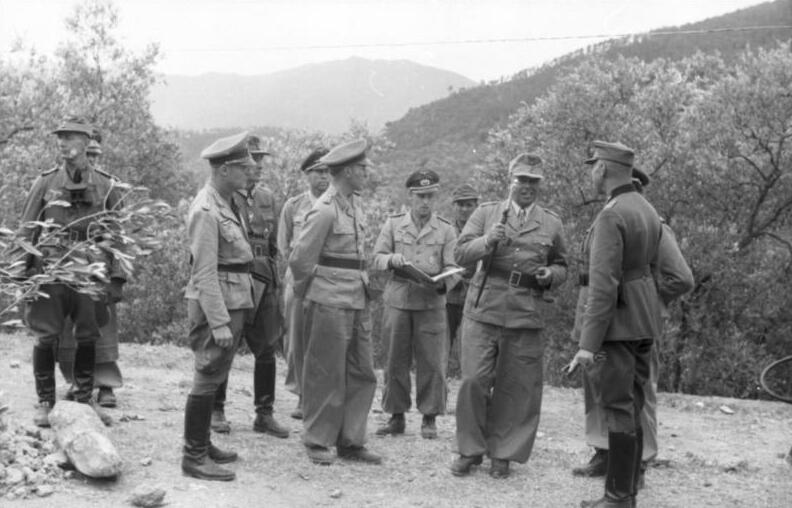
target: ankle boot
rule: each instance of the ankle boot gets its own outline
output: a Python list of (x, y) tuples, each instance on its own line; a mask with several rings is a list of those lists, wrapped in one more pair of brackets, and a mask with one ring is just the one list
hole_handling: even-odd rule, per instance
[(235, 473), (219, 466), (210, 458), (209, 451), (211, 444), (209, 438), (211, 417), (214, 395), (189, 395), (187, 401), (185, 409), (183, 460), (181, 466), (184, 474), (200, 479), (219, 481), (229, 481), (235, 479)]
[(376, 430), (375, 434), (380, 436), (404, 434), (405, 430), (405, 419), (403, 413), (394, 413), (386, 424), (380, 427)]
[(289, 429), (279, 424), (275, 419), (273, 415), (273, 406), (275, 395), (276, 371), (276, 365), (274, 360), (256, 361), (254, 368), (254, 403), (256, 407), (256, 418), (253, 425), (253, 431), (269, 434), (279, 438), (287, 438), (290, 433)]
[(112, 418), (100, 408), (92, 397), (94, 385), (95, 353), (95, 343), (82, 343), (77, 345), (75, 356), (73, 371), (74, 387), (73, 395), (76, 402), (88, 404), (92, 407), (97, 414), (104, 425), (108, 426), (112, 425)]
[(55, 353), (53, 347), (39, 346), (34, 346), (32, 359), (34, 374), (35, 386), (39, 402), (34, 420), (34, 424), (40, 427), (49, 427), (48, 415), (55, 403), (56, 384), (55, 377)]

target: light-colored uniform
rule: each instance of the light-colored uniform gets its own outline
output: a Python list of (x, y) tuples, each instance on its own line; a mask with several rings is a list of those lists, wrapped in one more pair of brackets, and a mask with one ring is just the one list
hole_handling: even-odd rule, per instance
[[(411, 406), (411, 387), (410, 372), (414, 355), (416, 365), (416, 406), (423, 415), (436, 415), (445, 413), (446, 393), (445, 375), (448, 355), (445, 288), (445, 282), (442, 290), (421, 285), (400, 275), (395, 269), (386, 284), (383, 296), (384, 304), (382, 334), (388, 345), (388, 353), (382, 402), (383, 410), (388, 413), (405, 413)], [(373, 269), (389, 270), (389, 262), (394, 254), (402, 254), (405, 260), (431, 276), (455, 266), (453, 255), (456, 237), (453, 227), (449, 222), (433, 213), (419, 232), (409, 212), (392, 216), (386, 221), (375, 243)], [(449, 286), (456, 284), (455, 278)]]
[[(665, 306), (692, 289), (694, 284), (693, 274), (684, 258), (671, 228), (664, 222), (662, 235), (660, 239), (657, 264), (654, 276), (660, 298)], [(658, 451), (656, 405), (656, 397), (659, 372), (659, 355), (657, 347), (653, 347), (650, 359), (650, 372), (649, 381), (645, 386), (645, 403), (641, 415), (641, 425), (643, 429), (643, 460), (650, 460), (656, 456)], [(586, 415), (585, 430), (587, 444), (600, 449), (608, 449), (608, 429), (606, 416), (601, 397), (597, 390), (596, 381), (584, 372), (584, 387)], [(587, 297), (587, 285), (583, 285), (580, 291), (578, 303), (578, 312), (581, 316)]]
[[(211, 183), (207, 183), (194, 198), (189, 209), (187, 222), (191, 259), (191, 271), (185, 294), (187, 300), (190, 329), (189, 342), (195, 354), (195, 366), (194, 379), (191, 395), (214, 395), (218, 386), (226, 382), (230, 368), (242, 334), (247, 310), (253, 308), (253, 284), (250, 272), (254, 258), (243, 223), (240, 218), (232, 209), (231, 204), (221, 197)], [(211, 331), (224, 325), (229, 326), (233, 336), (233, 346), (228, 348), (219, 348), (215, 342)]]
[[(303, 363), (306, 347), (303, 331), (303, 323), (302, 300), (295, 297), (291, 269), (287, 267), (284, 279), (284, 303), (287, 338), (285, 342), (288, 367), (286, 379), (287, 385), (298, 395), (302, 393), (302, 381)], [(295, 243), (301, 232), (304, 224), (306, 215), (314, 205), (317, 199), (309, 190), (287, 200), (280, 215), (277, 236), (277, 242), (278, 248), (283, 258), (288, 260)]]
[(365, 228), (357, 194), (347, 199), (332, 184), (306, 216), (304, 227), (294, 246), (289, 262), (294, 279), (294, 295), (305, 300), (304, 331), (308, 338), (303, 377), (304, 444), (310, 447), (360, 447), (365, 443), (367, 418), (376, 388), (376, 379), (373, 367), (370, 318), (368, 308), (368, 275), (365, 269)]
[[(474, 275), (467, 294), (462, 327), (462, 380), (456, 408), (458, 453), (465, 456), (489, 454), (492, 459), (526, 462), (530, 455), (538, 426), (541, 406), (544, 344), (541, 333), (548, 304), (543, 297), (544, 289), (554, 289), (564, 282), (567, 272), (567, 256), (562, 221), (552, 212), (535, 204), (530, 207), (524, 220), (519, 220), (512, 200), (484, 203), (473, 212), (457, 242), (454, 259), (461, 265), (470, 265), (493, 254), (486, 244), (487, 235), (507, 211), (506, 231), (507, 239), (498, 244), (486, 283), (484, 271), (480, 270)], [(551, 285), (543, 289), (533, 276), (540, 267), (548, 267), (552, 274)], [(476, 302), (482, 283), (484, 287), (478, 306)]]

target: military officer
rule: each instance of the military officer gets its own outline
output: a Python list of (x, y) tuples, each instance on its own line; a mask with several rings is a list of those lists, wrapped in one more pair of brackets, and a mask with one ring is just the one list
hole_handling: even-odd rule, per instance
[[(300, 167), (308, 183), (308, 189), (286, 201), (281, 213), (278, 228), (277, 239), (278, 247), (284, 259), (288, 259), (304, 224), (306, 214), (314, 205), (316, 201), (329, 187), (329, 170), (326, 166), (314, 164), (329, 151), (322, 146), (311, 152), (302, 163)], [(303, 340), (302, 326), (303, 322), (302, 301), (294, 297), (292, 272), (288, 267), (284, 277), (284, 303), (288, 346), (287, 361), (291, 374), (287, 374), (287, 381), (293, 378), (293, 387), (301, 401), (303, 362), (306, 346)], [(302, 408), (300, 402), (291, 415), (294, 419), (302, 419)]]
[[(254, 403), (256, 415), (252, 430), (281, 438), (288, 438), (289, 430), (278, 423), (273, 414), (276, 383), (276, 371), (275, 350), (282, 333), (282, 321), (279, 305), (276, 259), (278, 252), (276, 244), (278, 208), (272, 190), (260, 184), (263, 157), (270, 154), (261, 148), (259, 136), (250, 136), (248, 143), (249, 151), (256, 165), (254, 170), (249, 172), (246, 187), (235, 191), (232, 198), (245, 225), (254, 256), (252, 272), (255, 311), (248, 313), (243, 336), (255, 359), (253, 382)], [(227, 381), (218, 386), (212, 413), (212, 430), (222, 433), (230, 433), (230, 425), (225, 416), (224, 408), (226, 399)]]
[(411, 389), (410, 372), (414, 355), (416, 370), (416, 407), (422, 413), (421, 436), (426, 439), (437, 438), (435, 416), (445, 413), (446, 397), (445, 375), (448, 355), (446, 338), (447, 330), (445, 305), (446, 279), (434, 284), (421, 284), (410, 279), (402, 270), (408, 262), (432, 277), (455, 265), (453, 257), (456, 235), (450, 222), (438, 216), (434, 210), (438, 199), (439, 176), (432, 170), (417, 170), (408, 177), (405, 185), (409, 191), (410, 211), (389, 217), (385, 223), (375, 244), (373, 263), (376, 270), (392, 270), (383, 295), (384, 303), (382, 333), (388, 345), (388, 352), (382, 401), (383, 410), (392, 415), (389, 421), (377, 430), (376, 435), (403, 434), (405, 430), (404, 414), (411, 406)]
[[(470, 280), (475, 272), (475, 263), (467, 268), (460, 278), (457, 284), (450, 288), (446, 296), (446, 305), (449, 341), (449, 369), (451, 364), (451, 357), (455, 358), (457, 365), (459, 359), (454, 347), (462, 320), (465, 299)], [(455, 216), (453, 223), (456, 234), (460, 235), (470, 216), (478, 205), (479, 196), (476, 190), (469, 184), (463, 184), (453, 190), (452, 201)]]
[(455, 251), (456, 262), (464, 266), (484, 259), (484, 269), (477, 271), (472, 280), (465, 304), (462, 328), (462, 379), (456, 409), (458, 457), (451, 466), (452, 473), (459, 476), (468, 474), (472, 466), (480, 464), (485, 453), (491, 457), (490, 475), (495, 479), (510, 476), (510, 461), (526, 462), (530, 455), (539, 423), (542, 392), (544, 340), (541, 335), (548, 303), (543, 296), (545, 291), (556, 288), (566, 279), (567, 257), (562, 221), (557, 215), (537, 203), (542, 180), (541, 159), (534, 154), (520, 154), (510, 163), (511, 191), (508, 200), (481, 204), (473, 213), (464, 228)]
[(289, 262), (294, 279), (294, 296), (304, 300), (304, 332), (308, 336), (303, 368), (303, 396), (304, 430), (303, 439), (309, 459), (316, 464), (331, 464), (335, 459), (328, 448), (335, 446), (339, 458), (374, 464), (381, 464), (381, 457), (365, 449), (367, 416), (377, 387), (373, 367), (370, 318), (368, 308), (368, 276), (366, 271), (365, 228), (358, 191), (363, 189), (367, 175), (366, 141), (361, 139), (337, 146), (318, 160), (317, 165), (329, 166), (332, 184), (306, 216), (303, 228), (294, 245)]
[[(122, 298), (121, 290), (122, 286), (119, 284), (113, 288), (119, 290), (107, 295), (106, 301), (95, 303), (98, 307), (98, 323), (100, 327), (100, 338), (96, 344), (96, 360), (94, 374), (94, 384), (97, 390), (96, 400), (100, 407), (114, 408), (118, 403), (113, 389), (122, 386), (123, 381), (121, 372), (117, 363), (119, 357), (118, 336), (117, 304)], [(76, 344), (72, 335), (73, 323), (67, 318), (58, 346), (58, 361), (61, 372), (66, 380), (73, 383), (72, 377)], [(102, 136), (98, 129), (95, 128), (86, 150), (88, 161), (95, 169), (101, 169), (100, 160), (102, 153), (101, 144)], [(70, 400), (74, 398), (74, 384), (66, 394), (66, 398)], [(125, 279), (119, 275), (119, 283), (126, 283)]]
[(187, 475), (206, 480), (234, 480), (235, 473), (218, 465), (235, 461), (237, 453), (216, 448), (211, 441), (211, 416), (218, 387), (227, 382), (229, 372), (244, 329), (247, 311), (254, 307), (252, 271), (254, 254), (248, 239), (244, 220), (233, 198), (234, 193), (247, 187), (249, 179), (248, 172), (255, 171), (256, 165), (249, 153), (247, 131), (239, 134), (218, 140), (201, 152), (201, 157), (208, 160), (211, 167), (211, 177), (192, 201), (188, 212), (187, 225), (191, 258), (190, 277), (185, 292), (190, 327), (189, 340), (195, 355), (193, 385), (186, 404), (182, 471)]
[(592, 167), (591, 175), (594, 188), (600, 195), (607, 195), (607, 203), (595, 219), (585, 242), (585, 257), (588, 261), (588, 281), (586, 300), (576, 314), (576, 335), (580, 348), (570, 364), (570, 371), (582, 364), (599, 390), (608, 425), (608, 449), (605, 495), (598, 500), (582, 502), (581, 506), (613, 507), (631, 507), (635, 505), (643, 442), (640, 414), (643, 408), (652, 344), (661, 332), (661, 305), (653, 275), (657, 265), (662, 228), (659, 216), (650, 203), (636, 191), (631, 179), (634, 157), (634, 152), (623, 144), (594, 141), (594, 156), (587, 161)]
[[(110, 175), (88, 163), (86, 150), (94, 128), (82, 118), (70, 118), (52, 132), (57, 136), (61, 163), (37, 177), (27, 197), (21, 219), (22, 223), (21, 235), (33, 244), (40, 241), (40, 228), (30, 222), (51, 220), (64, 228), (64, 234), (45, 243), (40, 249), (45, 255), (45, 259), (29, 256), (28, 273), (36, 273), (46, 261), (47, 256), (64, 254), (77, 242), (85, 241), (102, 232), (96, 216), (119, 205), (120, 195)], [(72, 334), (76, 342), (72, 371), (75, 386), (73, 397), (78, 402), (94, 404), (93, 397), (96, 344), (100, 337), (98, 307), (89, 296), (79, 293), (63, 282), (42, 286), (42, 290), (48, 297), (34, 300), (26, 306), (26, 321), (36, 339), (33, 351), (33, 365), (36, 389), (39, 401), (34, 419), (36, 426), (49, 427), (48, 415), (55, 402), (55, 364), (57, 344), (67, 318), (72, 322)], [(111, 281), (107, 289), (108, 294), (120, 293), (123, 276), (108, 256), (102, 259), (91, 260), (106, 263)], [(110, 424), (109, 416), (95, 408), (104, 422)]]
[[(668, 317), (667, 306), (675, 299), (690, 291), (694, 284), (693, 275), (676, 241), (674, 233), (667, 224), (663, 222), (657, 265), (654, 277), (663, 306), (664, 320)], [(584, 371), (583, 383), (586, 406), (585, 421), (585, 432), (587, 444), (594, 448), (595, 453), (586, 465), (572, 469), (575, 476), (603, 476), (607, 473), (608, 431), (605, 409), (597, 402), (602, 400), (598, 395), (592, 379)], [(644, 473), (648, 462), (656, 456), (658, 450), (656, 406), (656, 396), (659, 373), (659, 355), (657, 347), (653, 347), (650, 359), (650, 374), (648, 382), (645, 386), (645, 404), (640, 416), (643, 433), (643, 452), (641, 469), (637, 483), (638, 488), (642, 487)], [(638, 168), (633, 168), (632, 175), (633, 184), (639, 193), (651, 182), (648, 176)], [(583, 268), (580, 280), (581, 289), (577, 305), (584, 306), (587, 299), (587, 268)], [(577, 315), (583, 315), (582, 307)]]

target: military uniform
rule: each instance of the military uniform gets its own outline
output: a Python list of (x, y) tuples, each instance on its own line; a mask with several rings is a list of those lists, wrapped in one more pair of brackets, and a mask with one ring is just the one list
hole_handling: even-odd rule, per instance
[[(382, 404), (383, 411), (393, 414), (404, 414), (411, 406), (411, 387), (410, 372), (414, 355), (416, 365), (416, 407), (423, 415), (431, 417), (445, 413), (446, 395), (445, 375), (448, 353), (446, 338), (447, 334), (445, 290), (419, 284), (400, 274), (399, 269), (394, 269), (382, 293), (384, 302), (382, 333), (388, 348)], [(382, 229), (375, 244), (373, 263), (375, 270), (391, 270), (390, 260), (394, 254), (401, 254), (406, 261), (431, 276), (455, 266), (453, 255), (456, 237), (452, 224), (433, 213), (419, 232), (411, 213), (403, 213), (389, 217)]]
[[(95, 355), (94, 386), (98, 388), (97, 403), (103, 407), (116, 407), (116, 399), (112, 389), (122, 386), (123, 382), (122, 375), (117, 362), (119, 355), (119, 347), (117, 303), (120, 299), (120, 293), (116, 296), (108, 296), (105, 302), (97, 302), (98, 322), (100, 329), (100, 336), (95, 345)], [(66, 380), (73, 383), (73, 372), (74, 360), (77, 344), (73, 336), (73, 323), (67, 318), (58, 344), (57, 359), (61, 372)], [(98, 156), (102, 153), (100, 145), (95, 139), (91, 139), (86, 150), (90, 162), (97, 169), (101, 170), (96, 161), (91, 161), (91, 156)], [(115, 269), (118, 282), (125, 282), (121, 274)], [(66, 398), (73, 398), (73, 391), (69, 391)]]
[[(89, 296), (79, 293), (66, 284), (54, 283), (40, 288), (49, 298), (39, 298), (28, 303), (25, 310), (25, 320), (36, 339), (33, 352), (33, 364), (36, 389), (41, 407), (50, 408), (55, 404), (55, 370), (56, 349), (66, 321), (70, 319), (73, 324), (73, 336), (77, 343), (73, 368), (75, 384), (74, 397), (78, 402), (90, 402), (93, 390), (96, 343), (100, 338), (99, 328), (106, 320), (106, 313), (102, 312), (104, 305), (93, 301)], [(92, 215), (114, 208), (119, 204), (120, 196), (109, 174), (87, 165), (71, 172), (64, 163), (41, 174), (34, 182), (26, 200), (21, 218), (23, 226), (20, 234), (33, 244), (41, 240), (39, 227), (27, 225), (32, 221), (52, 220), (56, 224), (67, 226), (63, 236), (42, 242), (38, 249), (49, 255), (63, 255), (76, 243), (101, 233)], [(54, 134), (74, 132), (90, 136), (93, 130), (91, 126), (77, 122), (65, 122)], [(107, 263), (110, 278), (118, 280), (123, 276), (114, 264), (112, 256), (106, 255), (89, 261)], [(29, 272), (34, 273), (41, 268), (42, 259), (30, 258)], [(37, 425), (48, 426), (45, 418), (37, 418)]]
[[(312, 454), (336, 446), (340, 456), (343, 450), (362, 450), (366, 439), (367, 418), (376, 388), (376, 378), (373, 367), (368, 287), (369, 279), (366, 269), (365, 229), (359, 196), (353, 194), (346, 198), (332, 183), (305, 218), (305, 223), (288, 261), (294, 280), (294, 295), (304, 300), (304, 334), (308, 336), (302, 383), (304, 424), (303, 440), (313, 461), (326, 464), (329, 457)], [(365, 157), (366, 142), (362, 140), (334, 148), (319, 161), (337, 164), (342, 167), (350, 161)]]
[[(660, 217), (650, 203), (638, 193), (631, 182), (612, 189), (605, 207), (596, 218), (585, 242), (585, 257), (588, 261), (588, 289), (585, 302), (576, 314), (575, 336), (581, 349), (596, 354), (594, 363), (587, 367), (587, 375), (600, 387), (598, 391), (607, 418), (609, 449), (605, 498), (594, 503), (616, 502), (626, 506), (634, 502), (643, 444), (640, 416), (644, 403), (644, 387), (648, 381), (652, 343), (662, 333), (661, 304), (653, 274), (657, 263), (662, 232)], [(596, 141), (595, 156), (590, 162), (601, 160), (632, 167), (633, 152), (622, 145)]]
[[(215, 463), (229, 462), (236, 459), (236, 454), (227, 454), (213, 447), (210, 437), (211, 414), (218, 387), (226, 383), (235, 353), (242, 337), (247, 311), (254, 307), (252, 269), (254, 257), (243, 219), (232, 199), (227, 200), (222, 197), (211, 180), (198, 193), (190, 205), (187, 220), (191, 265), (190, 276), (185, 292), (190, 329), (189, 342), (195, 356), (193, 382), (185, 411), (185, 442), (182, 468), (185, 473), (203, 479), (229, 480), (234, 478), (234, 473), (216, 467)], [(202, 156), (215, 165), (255, 165), (247, 149), (247, 132), (219, 140), (203, 151)], [(228, 327), (232, 336), (232, 346), (224, 348), (217, 345), (214, 334), (224, 327)]]
[[(487, 452), (494, 459), (525, 463), (529, 458), (537, 431), (541, 407), (544, 341), (541, 335), (548, 304), (543, 297), (543, 292), (557, 287), (565, 281), (567, 270), (567, 255), (562, 222), (556, 214), (536, 204), (532, 204), (525, 220), (518, 219), (513, 200), (481, 204), (472, 214), (458, 240), (455, 255), (458, 264), (469, 265), (494, 254), (487, 244), (487, 232), (507, 214), (505, 226), (508, 239), (497, 246), (488, 277), (480, 269), (473, 277), (466, 299), (462, 329), (462, 380), (456, 408), (458, 452), (465, 457), (479, 457)], [(541, 286), (533, 274), (541, 267), (546, 267), (553, 273), (550, 286)], [(478, 293), (483, 284), (483, 289), (477, 306)]]
[[(675, 299), (691, 290), (694, 283), (693, 275), (677, 243), (673, 232), (667, 224), (663, 223), (663, 231), (659, 246), (657, 265), (654, 275), (660, 297), (665, 306)], [(652, 460), (658, 453), (656, 402), (657, 385), (659, 376), (659, 357), (658, 348), (653, 347), (650, 358), (650, 373), (648, 382), (645, 386), (645, 403), (640, 415), (643, 432), (643, 461)], [(595, 380), (584, 372), (585, 417), (586, 443), (600, 451), (608, 451), (608, 429), (606, 416)], [(588, 295), (587, 288), (587, 277), (583, 276), (579, 282), (583, 283), (579, 294), (577, 315), (582, 316)], [(604, 461), (595, 475), (590, 473), (590, 467), (579, 468), (581, 473), (596, 476), (605, 474)], [(586, 266), (580, 272), (587, 274)]]
[[(306, 344), (304, 342), (303, 326), (302, 301), (294, 295), (292, 271), (287, 268), (284, 278), (284, 307), (287, 324), (288, 363), (291, 370), (292, 368), (294, 381), (293, 388), (298, 395), (302, 395), (302, 387), (303, 359), (305, 355)], [(317, 199), (309, 190), (291, 198), (286, 202), (281, 213), (278, 229), (278, 249), (287, 260), (302, 230), (306, 215), (314, 205)]]

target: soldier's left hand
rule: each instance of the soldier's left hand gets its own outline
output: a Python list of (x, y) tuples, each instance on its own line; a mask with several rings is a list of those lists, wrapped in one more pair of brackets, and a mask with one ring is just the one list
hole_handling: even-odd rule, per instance
[(109, 303), (116, 303), (122, 300), (124, 280), (119, 278), (111, 278), (110, 282), (106, 287), (106, 293), (107, 299)]
[(594, 363), (594, 353), (583, 349), (579, 349), (570, 363), (568, 368), (570, 372), (574, 371), (578, 365), (586, 367)]
[(553, 274), (551, 270), (547, 267), (541, 267), (536, 271), (535, 276), (536, 280), (542, 285), (549, 286), (552, 280)]

